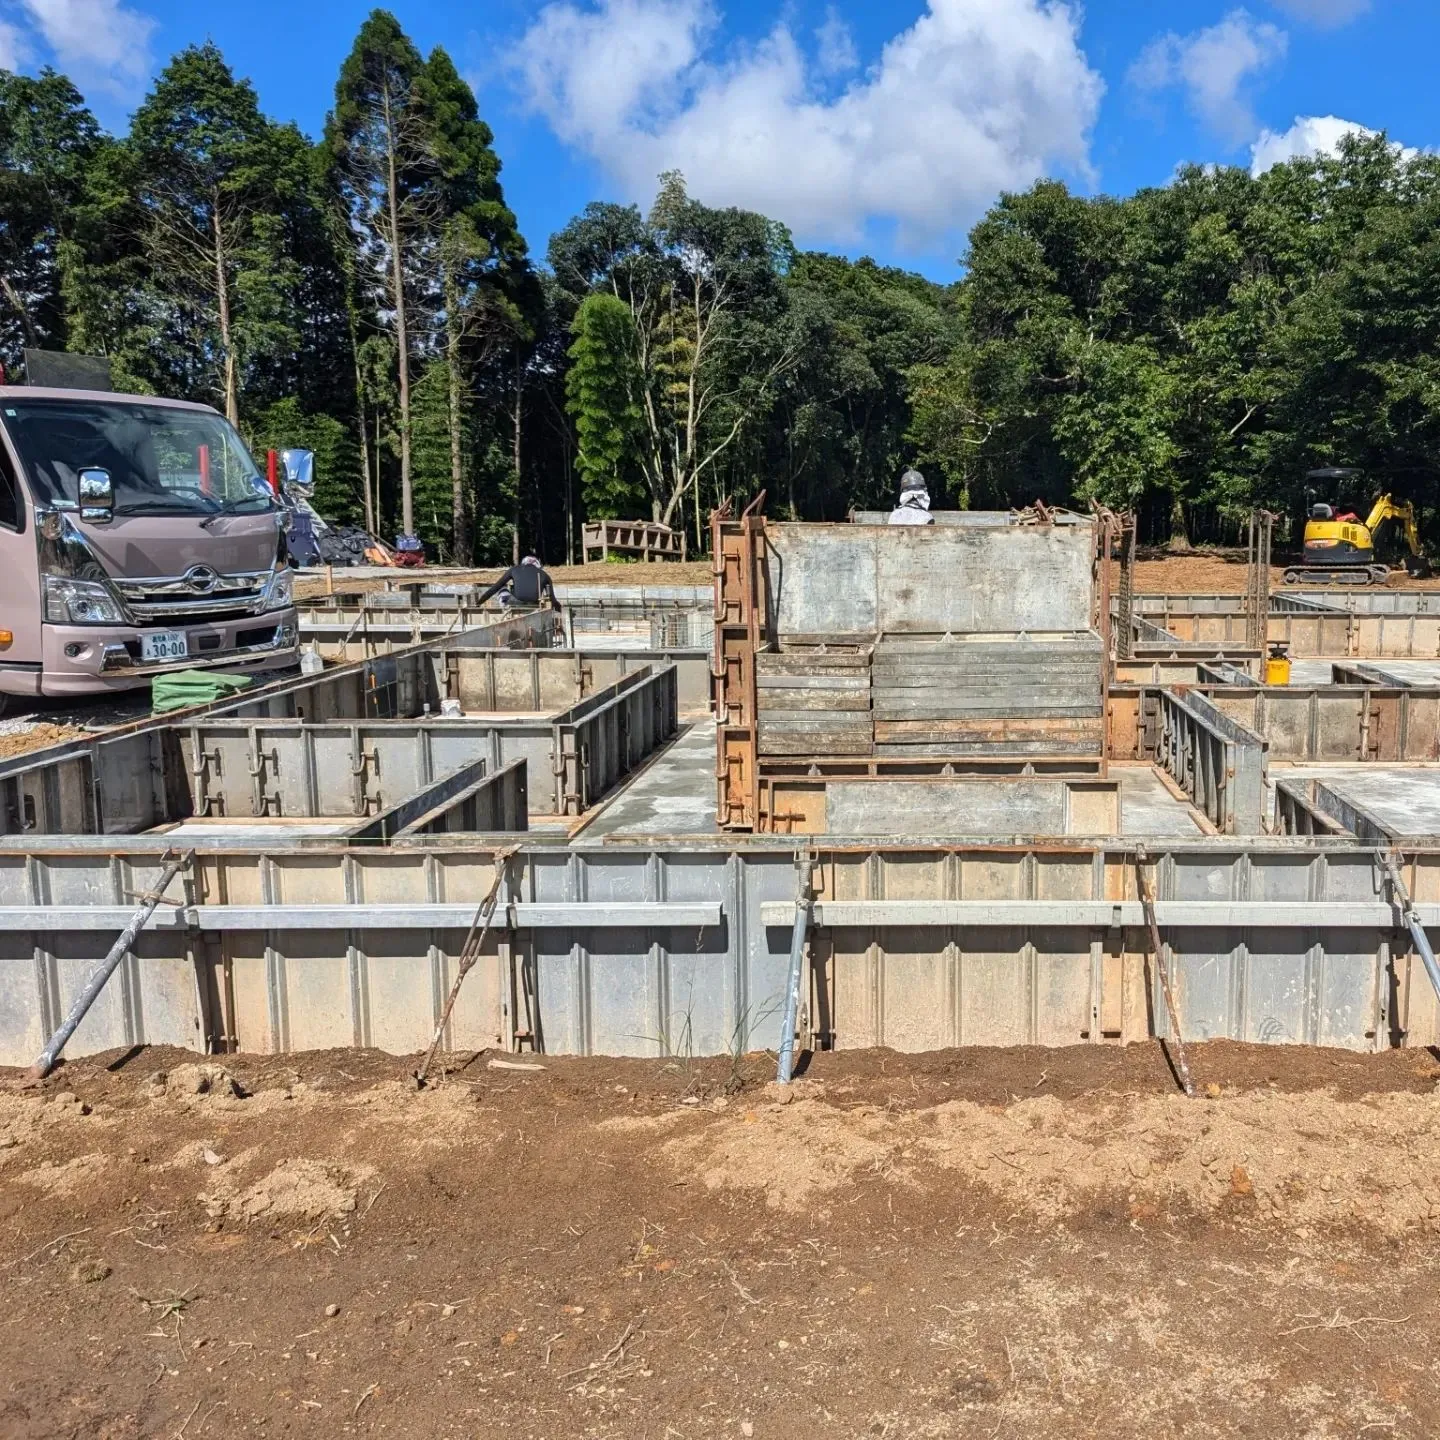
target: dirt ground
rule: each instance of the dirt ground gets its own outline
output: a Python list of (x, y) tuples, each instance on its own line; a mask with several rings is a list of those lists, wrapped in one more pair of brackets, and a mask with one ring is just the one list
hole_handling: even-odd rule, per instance
[(1376, 1055), (1211, 1043), (1190, 1057), (1205, 1096), (1184, 1100), (1156, 1047), (819, 1055), (782, 1104), (766, 1056), (711, 1062), (540, 1059), (543, 1069), (498, 1068), (469, 1056), (423, 1093), (407, 1084), (412, 1061), (358, 1051), (203, 1062), (185, 1052), (137, 1052), (68, 1064), (37, 1091), (0, 1079), (0, 1437), (404, 1436), (409, 1437), (847, 1437), (1428, 1437), (1440, 1432), (1440, 1291), (1440, 1067), (1426, 1051)]
[[(1137, 590), (1149, 594), (1243, 594), (1245, 586), (1245, 555), (1243, 550), (1199, 550), (1185, 555), (1169, 555), (1159, 551), (1145, 551), (1137, 561)], [(547, 567), (556, 583), (634, 585), (643, 583), (673, 585), (711, 585), (713, 578), (708, 560), (649, 565), (599, 564)], [(500, 569), (469, 571), (446, 570), (435, 567), (403, 577), (452, 584), (469, 578), (487, 582), (498, 577)], [(349, 580), (343, 568), (334, 572), (335, 589), (349, 592), (383, 588), (385, 579)], [(1417, 589), (1440, 589), (1440, 576), (1414, 581), (1398, 567), (1390, 588)], [(323, 575), (310, 575), (297, 582), (297, 594), (303, 598), (326, 594), (327, 582)], [(1283, 588), (1284, 566), (1274, 566), (1271, 573), (1272, 589)]]
[[(1186, 555), (1168, 555), (1161, 552), (1142, 552), (1137, 559), (1136, 587), (1139, 594), (1244, 594), (1246, 579), (1245, 554), (1243, 550), (1198, 550)], [(1421, 580), (1412, 579), (1398, 565), (1388, 584), (1388, 589), (1440, 589), (1440, 575)], [(1284, 566), (1274, 566), (1271, 570), (1271, 590), (1283, 589)], [(1338, 587), (1348, 593), (1351, 587)], [(1304, 588), (1318, 588), (1307, 584)]]

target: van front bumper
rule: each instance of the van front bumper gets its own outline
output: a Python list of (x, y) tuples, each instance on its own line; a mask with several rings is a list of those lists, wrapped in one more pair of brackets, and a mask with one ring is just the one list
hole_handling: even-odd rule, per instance
[[(142, 685), (159, 675), (193, 669), (237, 670), (257, 673), (298, 664), (298, 618), (294, 608), (213, 624), (179, 622), (144, 627), (43, 625), (42, 630), (42, 672), (40, 693), (51, 697), (127, 689)], [(163, 662), (147, 662), (142, 659), (141, 637), (145, 632), (180, 630), (185, 632), (189, 654), (184, 658)]]

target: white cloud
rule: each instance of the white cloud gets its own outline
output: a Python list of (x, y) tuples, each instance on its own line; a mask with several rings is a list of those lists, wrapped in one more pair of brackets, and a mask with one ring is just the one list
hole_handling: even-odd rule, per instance
[(1181, 36), (1171, 32), (1151, 40), (1131, 67), (1128, 78), (1134, 86), (1152, 91), (1180, 85), (1185, 91), (1190, 108), (1201, 120), (1234, 144), (1256, 133), (1256, 121), (1244, 88), (1247, 81), (1284, 57), (1288, 44), (1287, 34), (1271, 23), (1258, 21), (1244, 10), (1233, 10), (1215, 25)]
[(17, 27), (0, 18), (0, 70), (18, 71), (34, 57), (26, 35)]
[(821, 73), (828, 76), (839, 75), (853, 70), (858, 66), (859, 60), (853, 35), (848, 25), (832, 6), (828, 9), (825, 21), (816, 31), (817, 53), (817, 63)]
[(59, 67), (69, 73), (83, 91), (98, 91), (121, 99), (130, 98), (140, 89), (151, 70), (150, 40), (158, 21), (123, 4), (121, 0), (20, 0), (24, 10), (52, 52)]
[(1280, 7), (1295, 18), (1325, 28), (1334, 28), (1345, 24), (1371, 8), (1371, 0), (1276, 0)]
[(872, 218), (897, 222), (903, 243), (928, 243), (971, 224), (1003, 188), (1023, 187), (1054, 166), (1088, 174), (1089, 141), (1104, 85), (1078, 46), (1079, 13), (1063, 0), (929, 0), (925, 14), (887, 43), (877, 62), (830, 97), (815, 83), (825, 70), (808, 62), (788, 25), (779, 23), (762, 43), (721, 60), (706, 53), (720, 18), (705, 0), (551, 0), (510, 56), (517, 83), (560, 138), (594, 156), (633, 199), (651, 195), (659, 171), (679, 167), (694, 193), (709, 203), (745, 205), (782, 219), (808, 238), (853, 242)]
[[(1251, 147), (1251, 174), (1257, 177), (1277, 165), (1295, 158), (1338, 154), (1341, 139), (1350, 134), (1371, 138), (1378, 133), (1358, 123), (1333, 116), (1297, 116), (1289, 130), (1278, 133), (1265, 128)], [(1414, 148), (1395, 145), (1394, 149), (1406, 161), (1420, 153)]]

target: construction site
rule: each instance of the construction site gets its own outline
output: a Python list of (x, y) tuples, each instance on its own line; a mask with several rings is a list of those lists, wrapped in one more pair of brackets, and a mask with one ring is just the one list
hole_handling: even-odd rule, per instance
[(937, 512), (928, 526), (777, 522), (757, 507), (711, 518), (711, 584), (665, 584), (667, 566), (611, 567), (624, 583), (565, 582), (555, 609), (489, 610), (475, 582), (432, 574), (302, 597), (299, 639), (327, 663), (206, 706), (133, 720), (0, 759), (0, 1122), (0, 1258), (8, 1299), (0, 1435), (772, 1436), (812, 1424), (844, 1436), (1433, 1436), (1440, 1424), (1434, 1360), (1440, 982), (1440, 589), (1276, 584), (1269, 516), (1257, 511), (1233, 593), (1147, 590), (1132, 518), (1103, 511)]

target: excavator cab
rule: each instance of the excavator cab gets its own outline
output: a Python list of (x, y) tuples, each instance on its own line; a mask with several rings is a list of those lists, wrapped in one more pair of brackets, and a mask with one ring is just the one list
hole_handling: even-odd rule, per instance
[(1306, 472), (1306, 495), (1327, 494), (1333, 498), (1308, 503), (1301, 565), (1286, 569), (1285, 583), (1384, 584), (1392, 573), (1386, 558), (1402, 557), (1405, 569), (1414, 578), (1430, 574), (1430, 565), (1421, 547), (1413, 503), (1397, 501), (1388, 493), (1377, 498), (1364, 521), (1343, 503), (1344, 493), (1354, 488), (1362, 472), (1350, 467), (1329, 467)]

